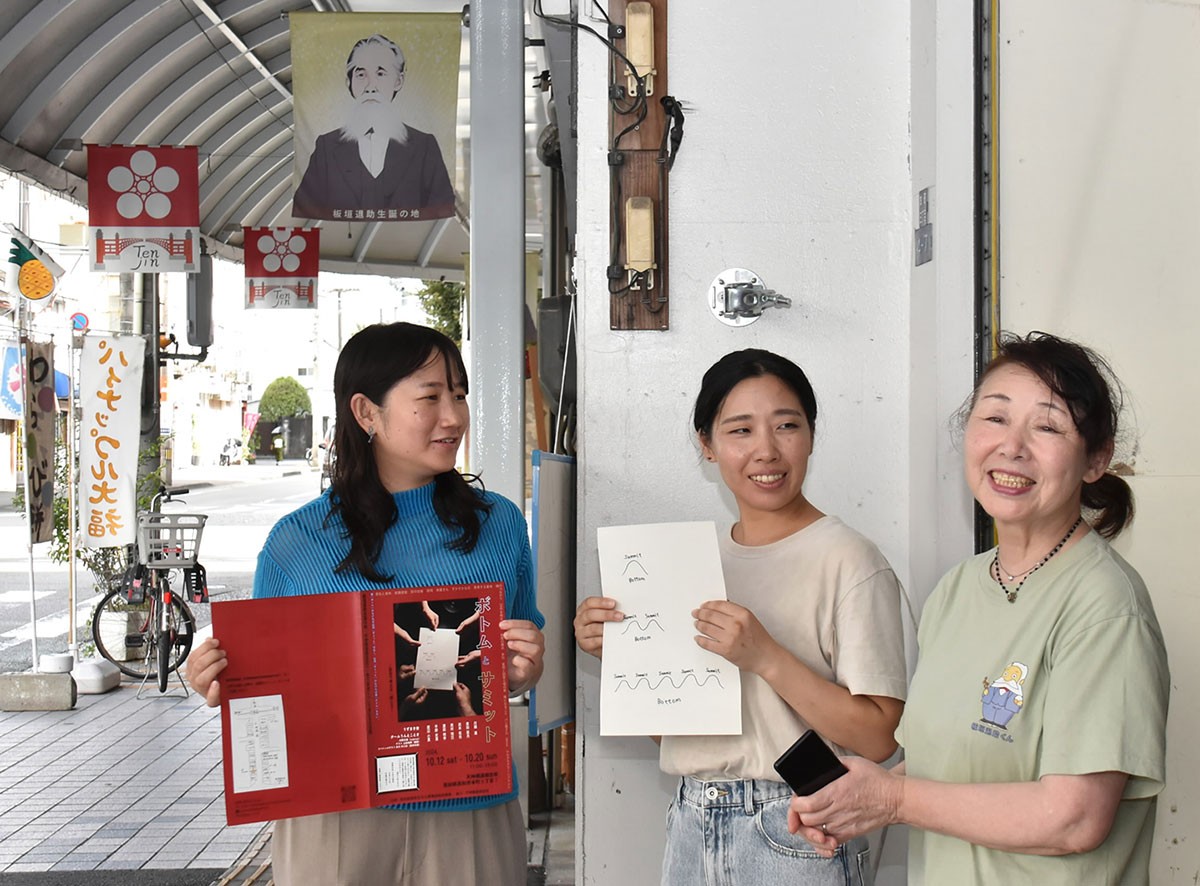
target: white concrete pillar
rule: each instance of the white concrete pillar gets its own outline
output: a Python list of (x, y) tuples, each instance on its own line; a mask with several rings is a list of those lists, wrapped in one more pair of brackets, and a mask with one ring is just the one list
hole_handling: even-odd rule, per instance
[(521, 0), (482, 0), (470, 6), (471, 84), (470, 264), (469, 361), (472, 412), (471, 471), (483, 474), (487, 487), (523, 505), (524, 493), (524, 26)]

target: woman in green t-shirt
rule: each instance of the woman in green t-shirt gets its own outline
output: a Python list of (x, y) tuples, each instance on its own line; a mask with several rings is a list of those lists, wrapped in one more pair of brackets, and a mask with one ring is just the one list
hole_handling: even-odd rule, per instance
[(1165, 730), (1169, 677), (1163, 640), (1149, 595), (1138, 573), (1107, 544), (1133, 519), (1131, 487), (1110, 469), (1120, 414), (1119, 388), (1102, 358), (1081, 345), (1042, 333), (1005, 337), (964, 412), (965, 477), (977, 501), (995, 521), (997, 546), (954, 567), (939, 583), (926, 604), (919, 631), (919, 660), (897, 735), (907, 762), (889, 771), (862, 759), (845, 759), (849, 774), (811, 796), (792, 799), (789, 826), (825, 854), (859, 834), (894, 822), (912, 825), (909, 884), (1147, 884), (1157, 796), (1164, 786)]

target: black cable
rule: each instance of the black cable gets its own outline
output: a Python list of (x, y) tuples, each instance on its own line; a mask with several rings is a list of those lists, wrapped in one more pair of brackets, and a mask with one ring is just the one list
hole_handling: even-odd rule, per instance
[(647, 271), (634, 271), (632, 276), (626, 285), (614, 290), (611, 286), (610, 282), (609, 292), (613, 295), (624, 295), (643, 283), (649, 272)]
[(612, 26), (612, 22), (610, 18), (599, 2), (594, 2), (594, 6), (600, 13), (605, 20), (608, 25)]
[[(620, 143), (625, 136), (643, 123), (648, 115), (645, 78), (627, 56), (610, 41), (589, 26), (567, 18), (546, 15), (541, 9), (541, 0), (533, 0), (533, 14), (544, 21), (591, 34), (610, 50), (609, 77), (610, 86), (617, 86), (618, 73), (614, 71), (613, 56), (625, 63), (636, 84), (636, 93), (631, 104), (623, 107), (616, 96), (610, 96), (610, 105), (618, 116), (635, 115), (635, 119), (613, 137), (610, 147), (610, 189), (613, 196), (611, 204), (610, 225), (612, 233), (609, 266), (606, 270), (609, 294), (623, 296), (646, 281), (650, 271), (635, 271), (626, 284), (618, 288), (612, 286), (621, 277), (612, 275), (620, 269), (618, 263), (623, 226), (622, 209), (622, 190), (619, 168), (622, 164), (619, 154)], [(663, 166), (669, 169), (682, 136), (682, 109), (677, 109), (679, 116), (673, 124), (664, 128), (664, 146), (660, 151), (660, 161), (665, 150), (667, 129), (672, 130), (671, 151), (660, 166), (659, 181), (661, 219), (662, 193), (665, 185)], [(596, 7), (610, 27), (613, 23), (604, 9), (596, 2)], [(648, 310), (655, 313), (663, 307), (661, 298), (657, 307), (652, 307), (644, 300)], [(660, 240), (662, 234), (656, 230), (656, 240)]]
[(684, 112), (679, 102), (673, 96), (667, 95), (659, 99), (667, 115), (667, 120), (663, 130), (663, 135), (660, 151), (659, 163), (665, 163), (668, 171), (672, 168), (683, 138)]
[(612, 143), (612, 150), (618, 150), (621, 139), (627, 134), (639, 126), (645, 120), (648, 113), (648, 106), (645, 101), (644, 88), (644, 83), (638, 80), (639, 94), (639, 100), (636, 119), (617, 134)]
[(637, 69), (624, 53), (619, 50), (613, 43), (589, 26), (567, 19), (555, 16), (547, 16), (541, 10), (541, 0), (534, 0), (533, 11), (536, 16), (548, 22), (575, 29), (584, 31), (593, 35), (613, 53), (626, 63), (635, 78), (643, 85), (640, 91), (644, 91), (644, 76), (638, 73)]
[(618, 63), (614, 54), (610, 52), (609, 59), (610, 106), (615, 113), (620, 116), (625, 116), (638, 112), (644, 104), (646, 100), (644, 78), (640, 77), (631, 65), (629, 69), (635, 78), (635, 91), (628, 106), (621, 106), (620, 99), (623, 95), (629, 97), (621, 83), (624, 77), (624, 72), (618, 70)]
[[(610, 244), (610, 268), (616, 268), (619, 253), (622, 224), (620, 216), (622, 201), (622, 190), (618, 165), (610, 165), (610, 191), (612, 195), (610, 218), (611, 237)], [(615, 294), (612, 288), (613, 282), (611, 276), (608, 284), (610, 293)]]
[[(610, 105), (615, 113), (620, 116), (625, 116), (637, 112), (645, 103), (645, 95), (643, 90), (639, 88), (632, 101), (627, 107), (619, 104), (620, 95), (617, 94), (618, 90), (624, 95), (624, 90), (619, 84), (613, 58), (610, 54), (609, 76), (610, 86), (613, 94), (609, 96)], [(640, 88), (642, 82), (638, 81)]]
[[(639, 80), (638, 85), (640, 102), (637, 117), (614, 137), (610, 150), (610, 165), (613, 191), (612, 240), (610, 266), (616, 266), (623, 231), (622, 204), (622, 192), (619, 169), (622, 163), (613, 161), (619, 153), (620, 141), (644, 121), (648, 113), (648, 106), (645, 101), (643, 81)], [(628, 290), (628, 286), (623, 292)]]
[[(658, 186), (659, 211), (655, 216), (655, 255), (660, 259), (658, 285), (649, 287), (643, 292), (642, 305), (648, 313), (659, 314), (666, 305), (666, 298), (661, 294), (667, 286), (667, 262), (663, 259), (665, 238), (664, 222), (666, 199), (666, 174), (672, 166), (682, 140), (684, 115), (681, 104), (671, 95), (661, 97), (660, 102), (667, 115), (664, 125), (657, 161), (659, 166)], [(652, 287), (660, 293), (656, 300), (651, 301), (649, 291)]]
[[(659, 212), (655, 213), (654, 235), (655, 239), (654, 253), (658, 260), (659, 268), (658, 285), (648, 287), (643, 293), (642, 304), (648, 313), (657, 314), (666, 306), (666, 298), (663, 293), (667, 291), (668, 276), (664, 245), (666, 240), (665, 218), (667, 195), (666, 189), (667, 174), (672, 158), (668, 160), (665, 170), (661, 153), (658, 159), (658, 172)], [(656, 299), (652, 304), (649, 291), (652, 287), (658, 294)], [(666, 138), (667, 121), (664, 125), (664, 143)], [(663, 101), (664, 109), (667, 104)]]

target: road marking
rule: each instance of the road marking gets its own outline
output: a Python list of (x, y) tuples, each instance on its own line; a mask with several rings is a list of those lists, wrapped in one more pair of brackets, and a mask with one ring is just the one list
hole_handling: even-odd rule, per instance
[[(28, 589), (23, 590), (17, 590), (0, 592), (0, 604), (25, 603), (29, 602), (30, 596)], [(49, 590), (35, 591), (35, 599), (40, 600), (55, 593), (55, 591)]]
[[(69, 627), (67, 612), (58, 613), (37, 619), (39, 640), (66, 635)], [(32, 622), (27, 622), (11, 630), (0, 634), (0, 651), (33, 640)], [(97, 596), (78, 603), (76, 609), (76, 628), (86, 624), (91, 614), (91, 610), (101, 597)]]

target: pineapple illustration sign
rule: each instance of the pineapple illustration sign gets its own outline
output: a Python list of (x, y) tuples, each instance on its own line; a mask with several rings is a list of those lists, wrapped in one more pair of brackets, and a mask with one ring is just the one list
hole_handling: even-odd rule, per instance
[(9, 263), (17, 267), (17, 291), (31, 301), (42, 302), (54, 293), (58, 279), (63, 275), (64, 270), (30, 238), (12, 225), (5, 225), (11, 234), (11, 247), (9, 253)]

